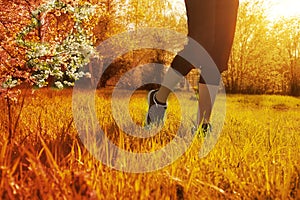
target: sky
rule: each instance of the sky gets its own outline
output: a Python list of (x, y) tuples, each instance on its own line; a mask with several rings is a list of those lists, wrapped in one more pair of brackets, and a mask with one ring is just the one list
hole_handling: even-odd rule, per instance
[[(300, 0), (266, 0), (267, 6), (266, 10), (268, 18), (273, 19), (279, 18), (282, 17), (286, 17), (299, 16), (300, 18)], [(244, 0), (240, 0), (242, 1)]]
[[(299, 16), (300, 18), (300, 0), (262, 0), (265, 2), (266, 8), (266, 13), (269, 19), (271, 20), (275, 19), (279, 19), (280, 17), (284, 17)], [(175, 2), (174, 4), (175, 6), (176, 4), (175, 9), (182, 10), (184, 4), (184, 0), (168, 0), (171, 2)], [(240, 2), (243, 2), (245, 0), (240, 0)]]

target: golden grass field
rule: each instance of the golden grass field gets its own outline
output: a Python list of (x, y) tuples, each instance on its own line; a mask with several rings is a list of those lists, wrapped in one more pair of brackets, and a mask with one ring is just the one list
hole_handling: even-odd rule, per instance
[[(171, 165), (159, 170), (148, 173), (126, 173), (111, 169), (97, 161), (84, 147), (78, 137), (72, 117), (72, 90), (59, 91), (48, 89), (41, 89), (31, 94), (31, 90), (21, 92), (27, 95), (22, 104), (22, 95), (17, 103), (13, 104), (11, 112), (12, 124), (8, 124), (8, 111), (6, 102), (1, 100), (0, 127), (0, 199), (7, 199), (300, 199), (300, 107), (300, 99), (296, 97), (260, 95), (227, 95), (227, 105), (225, 125), (217, 144), (207, 157), (200, 159), (197, 154), (203, 138), (195, 137), (191, 146), (182, 157), (177, 160)], [(172, 105), (169, 112), (173, 114), (165, 129), (151, 139), (136, 140), (125, 136), (115, 125), (109, 113), (110, 98), (107, 91), (98, 91), (97, 104), (97, 113), (107, 136), (122, 148), (135, 150), (150, 151), (157, 149), (165, 145), (174, 137), (173, 130), (177, 129), (175, 121), (180, 117), (176, 115), (176, 99), (171, 100)], [(146, 93), (142, 91), (135, 94), (130, 105), (132, 118), (138, 123), (142, 123), (147, 108)], [(12, 141), (8, 142), (7, 138), (9, 127), (13, 133)]]

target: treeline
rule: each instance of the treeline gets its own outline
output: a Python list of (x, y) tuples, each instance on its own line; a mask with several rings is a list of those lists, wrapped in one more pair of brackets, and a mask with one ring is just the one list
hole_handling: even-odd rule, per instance
[(235, 40), (229, 64), (229, 69), (224, 75), (224, 81), (228, 92), (235, 93), (248, 93), (261, 94), (265, 93), (272, 94), (277, 94), (300, 95), (300, 59), (299, 55), (300, 47), (300, 31), (299, 27), (300, 21), (299, 17), (290, 18), (286, 19), (282, 18), (275, 21), (268, 20), (262, 5), (259, 1), (249, 1), (241, 4), (239, 11)]
[[(41, 78), (45, 73), (43, 85), (47, 85), (59, 80), (62, 84), (66, 83), (61, 79), (66, 79), (71, 83), (76, 77), (69, 74), (75, 70), (79, 71), (78, 65), (84, 63), (82, 50), (74, 51), (74, 49), (90, 45), (96, 47), (108, 38), (128, 30), (134, 31), (144, 27), (155, 27), (166, 28), (186, 34), (186, 19), (184, 10), (175, 9), (172, 1), (150, 0), (126, 0), (54, 1), (51, 9), (43, 10), (34, 16), (33, 14), (44, 2), (37, 0), (5, 0), (0, 3), (0, 46), (0, 72), (2, 83), (9, 77), (21, 83), (25, 81), (29, 82), (34, 81), (31, 75), (36, 73), (35, 79)], [(299, 55), (300, 43), (299, 18), (280, 19), (273, 22), (269, 21), (259, 0), (250, 1), (240, 3), (236, 34), (229, 65), (229, 70), (223, 74), (226, 88), (229, 93), (277, 94), (300, 95), (300, 60)], [(90, 77), (92, 84), (98, 84), (101, 88), (115, 81), (125, 72), (135, 67), (149, 62), (167, 64), (171, 62), (174, 54), (159, 50), (147, 50), (129, 52), (115, 60), (104, 73), (99, 83), (95, 83), (98, 75)], [(17, 41), (18, 34), (34, 22), (38, 24), (22, 38), (27, 41), (35, 41), (24, 46)], [(183, 47), (183, 41), (170, 41), (170, 37), (158, 37), (148, 42), (156, 42), (174, 45), (174, 49), (179, 46)], [(50, 49), (48, 54), (41, 55), (40, 51), (45, 43), (65, 50), (59, 51), (55, 48), (56, 56), (52, 55), (54, 51)], [(92, 75), (102, 72), (102, 67), (106, 65), (106, 55), (103, 55), (97, 63), (97, 72), (91, 71)], [(69, 5), (78, 10), (77, 15), (82, 15), (74, 18), (70, 13), (66, 12), (65, 5)], [(152, 71), (145, 73), (136, 73), (135, 81), (142, 79)], [(69, 38), (70, 31), (74, 34), (75, 42), (71, 43), (64, 42)], [(94, 6), (89, 10), (83, 8), (84, 3)], [(84, 32), (79, 32), (78, 23), (83, 28)], [(62, 6), (57, 6), (58, 2), (63, 2)], [(87, 73), (91, 68), (87, 65), (86, 69)], [(88, 14), (92, 8), (93, 14)], [(66, 55), (58, 57), (61, 53)], [(79, 33), (84, 34), (84, 39)]]

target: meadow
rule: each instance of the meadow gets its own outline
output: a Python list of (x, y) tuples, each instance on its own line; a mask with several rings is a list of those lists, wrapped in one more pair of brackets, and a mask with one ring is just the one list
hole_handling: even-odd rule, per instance
[[(7, 199), (300, 199), (300, 114), (300, 99), (295, 97), (270, 95), (227, 95), (225, 124), (219, 139), (212, 151), (204, 158), (198, 158), (198, 151), (203, 141), (202, 137), (194, 137), (191, 145), (183, 155), (170, 165), (156, 171), (144, 173), (127, 173), (113, 169), (101, 163), (87, 151), (77, 134), (72, 115), (72, 90), (66, 90), (59, 91), (48, 89), (22, 91), (19, 101), (12, 104), (9, 113), (5, 101), (1, 99), (0, 128), (0, 199)], [(99, 90), (96, 97), (98, 119), (109, 138), (122, 148), (141, 151), (152, 151), (162, 147), (175, 137), (173, 133), (177, 128), (176, 122), (180, 117), (176, 109), (177, 102), (176, 98), (171, 99), (174, 106), (170, 108), (171, 118), (164, 129), (158, 134), (149, 139), (138, 140), (125, 136), (115, 124), (110, 114), (110, 96), (107, 90)], [(137, 124), (142, 124), (147, 107), (145, 91), (140, 91), (133, 96), (130, 106), (130, 115)], [(9, 129), (13, 134), (11, 140), (7, 140)], [(9, 114), (11, 118), (11, 123), (7, 123)]]

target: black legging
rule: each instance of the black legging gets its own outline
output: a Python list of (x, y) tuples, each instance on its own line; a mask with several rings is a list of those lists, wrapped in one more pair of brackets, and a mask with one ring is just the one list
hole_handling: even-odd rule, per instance
[[(185, 0), (188, 22), (188, 36), (192, 38), (204, 47), (214, 61), (220, 73), (228, 69), (228, 62), (230, 54), (234, 36), (239, 0)], [(195, 67), (178, 55), (176, 55), (171, 65), (170, 66), (185, 76)], [(214, 85), (218, 85), (220, 80), (220, 75), (212, 75), (213, 71), (209, 69), (209, 66), (201, 66), (201, 72), (200, 83), (205, 83)], [(209, 79), (204, 81), (204, 77), (210, 77)], [(186, 48), (181, 51), (187, 51)]]

